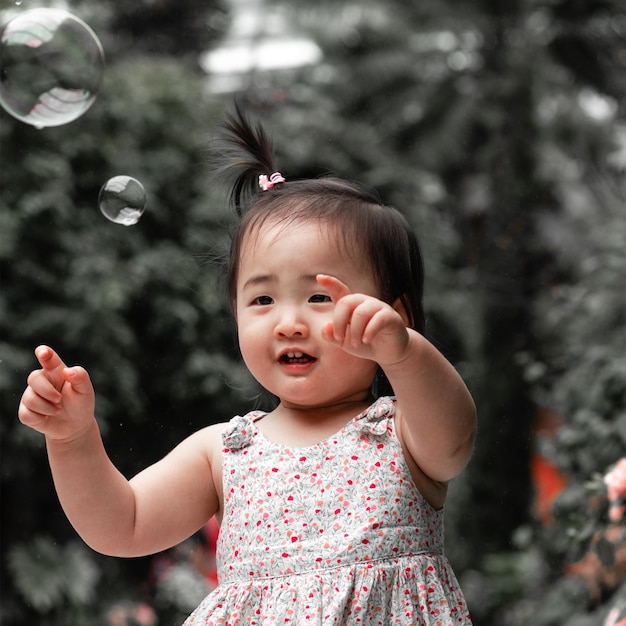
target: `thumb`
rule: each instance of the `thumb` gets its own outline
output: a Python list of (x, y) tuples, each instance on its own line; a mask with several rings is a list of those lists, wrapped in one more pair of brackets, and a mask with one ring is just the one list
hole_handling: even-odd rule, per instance
[(35, 354), (47, 377), (55, 388), (60, 391), (65, 379), (64, 380), (63, 371), (66, 366), (57, 353), (49, 347), (44, 345), (36, 347)]
[(91, 393), (93, 389), (88, 372), (83, 367), (77, 366), (72, 367), (66, 367), (62, 370), (63, 380), (71, 385), (74, 392), (81, 395)]

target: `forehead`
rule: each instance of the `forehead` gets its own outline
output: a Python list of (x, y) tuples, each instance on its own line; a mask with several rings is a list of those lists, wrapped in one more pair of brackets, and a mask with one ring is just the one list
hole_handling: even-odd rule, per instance
[(325, 221), (307, 219), (287, 222), (278, 221), (266, 222), (257, 229), (250, 232), (241, 249), (239, 266), (233, 285), (233, 299), (237, 300), (236, 293), (265, 283), (288, 284), (301, 283), (305, 279), (316, 284), (315, 277), (318, 273), (336, 276), (356, 292), (379, 296), (380, 286), (367, 256), (347, 237), (339, 229)]
[(241, 262), (251, 255), (261, 255), (269, 253), (270, 249), (286, 245), (292, 245), (306, 247), (318, 246), (320, 253), (331, 253), (353, 263), (367, 264), (366, 256), (359, 248), (354, 236), (330, 221), (312, 218), (288, 218), (268, 218), (259, 223), (254, 223), (249, 226), (242, 240), (241, 253)]

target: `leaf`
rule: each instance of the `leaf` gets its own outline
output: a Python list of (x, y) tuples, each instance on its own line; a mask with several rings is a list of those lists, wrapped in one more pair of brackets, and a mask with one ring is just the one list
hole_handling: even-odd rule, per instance
[(46, 613), (55, 608), (60, 607), (68, 601), (75, 605), (86, 604), (92, 600), (95, 595), (95, 587), (99, 577), (99, 570), (84, 548), (75, 543), (61, 548), (51, 539), (41, 536), (36, 538), (29, 544), (18, 545), (11, 548), (8, 555), (8, 565), (17, 589), (29, 604), (39, 613)]

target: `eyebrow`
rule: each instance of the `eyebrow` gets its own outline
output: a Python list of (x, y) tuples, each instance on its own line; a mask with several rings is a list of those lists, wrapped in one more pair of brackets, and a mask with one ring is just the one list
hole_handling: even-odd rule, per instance
[[(277, 276), (273, 274), (260, 274), (252, 276), (246, 280), (242, 287), (242, 290), (252, 287), (259, 286), (259, 285), (277, 282)], [(304, 274), (299, 277), (300, 282), (309, 282), (317, 283), (316, 278), (317, 274)]]

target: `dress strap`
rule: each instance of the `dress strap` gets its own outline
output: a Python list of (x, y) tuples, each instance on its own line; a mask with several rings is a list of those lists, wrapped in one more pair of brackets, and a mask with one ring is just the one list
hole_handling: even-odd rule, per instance
[(250, 445), (259, 431), (249, 414), (244, 416), (237, 415), (231, 419), (228, 425), (222, 433), (223, 452), (227, 452), (244, 448)]
[(374, 435), (381, 435), (391, 434), (392, 430), (392, 421), (395, 414), (395, 397), (389, 396), (384, 396), (379, 398), (363, 412), (354, 418), (354, 424), (357, 429), (368, 432)]

